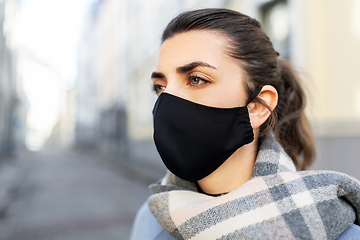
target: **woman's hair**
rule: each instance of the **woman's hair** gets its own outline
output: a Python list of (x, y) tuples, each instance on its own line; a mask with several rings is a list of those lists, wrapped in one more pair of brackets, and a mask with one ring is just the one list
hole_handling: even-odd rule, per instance
[(229, 42), (226, 50), (229, 56), (239, 61), (241, 67), (247, 73), (245, 81), (248, 96), (257, 86), (271, 85), (276, 88), (279, 96), (277, 107), (272, 111), (267, 104), (259, 98), (255, 100), (266, 106), (271, 112), (269, 119), (260, 127), (260, 137), (272, 130), (276, 138), (293, 161), (298, 170), (308, 169), (314, 161), (316, 153), (314, 141), (309, 123), (305, 115), (304, 110), (306, 104), (304, 91), (301, 86), (299, 78), (289, 63), (282, 59), (278, 58), (278, 53), (275, 51), (271, 42), (261, 27), (258, 21), (238, 12), (226, 9), (211, 9), (203, 9), (182, 13), (170, 22), (163, 33), (162, 42), (176, 34), (193, 30), (214, 30), (219, 32), (225, 36)]

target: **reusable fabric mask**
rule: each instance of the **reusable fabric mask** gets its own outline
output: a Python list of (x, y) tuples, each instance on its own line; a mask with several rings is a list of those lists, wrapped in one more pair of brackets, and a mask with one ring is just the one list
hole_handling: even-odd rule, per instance
[(207, 176), (213, 172), (229, 158), (236, 150), (244, 145), (252, 142), (254, 138), (247, 107), (248, 104), (255, 99), (261, 90), (259, 86), (251, 95), (247, 103), (244, 107), (227, 108), (219, 108), (202, 105), (190, 101), (164, 92), (160, 94), (154, 106), (153, 112), (154, 134), (153, 136), (156, 147), (166, 167), (174, 174), (182, 179), (194, 182), (199, 180)]

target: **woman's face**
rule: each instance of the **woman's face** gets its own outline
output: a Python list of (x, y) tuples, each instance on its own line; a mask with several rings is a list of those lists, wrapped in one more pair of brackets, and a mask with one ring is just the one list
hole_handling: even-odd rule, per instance
[(245, 73), (240, 67), (239, 63), (234, 60), (226, 54), (227, 39), (222, 35), (215, 31), (203, 30), (196, 30), (177, 34), (167, 40), (162, 44), (159, 55), (156, 70), (152, 75), (153, 82), (155, 91), (158, 95), (164, 92), (204, 105), (216, 107), (227, 108), (244, 106), (246, 103), (246, 94), (244, 81)]

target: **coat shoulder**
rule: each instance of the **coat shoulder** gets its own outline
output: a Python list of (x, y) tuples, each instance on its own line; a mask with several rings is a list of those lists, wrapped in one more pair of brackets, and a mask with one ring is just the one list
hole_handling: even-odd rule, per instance
[(176, 239), (169, 234), (170, 233), (165, 232), (151, 212), (148, 206), (148, 202), (145, 202), (140, 208), (137, 213), (134, 221), (131, 233), (130, 240), (173, 240)]
[(342, 233), (337, 239), (338, 240), (359, 240), (360, 238), (360, 226), (353, 224), (350, 227)]

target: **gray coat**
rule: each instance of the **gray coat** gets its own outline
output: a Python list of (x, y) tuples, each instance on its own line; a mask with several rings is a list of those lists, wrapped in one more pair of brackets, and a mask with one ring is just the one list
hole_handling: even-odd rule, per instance
[[(130, 238), (130, 240), (173, 240), (176, 239), (168, 233), (164, 231), (150, 211), (146, 201), (141, 207), (138, 212), (135, 219)], [(353, 224), (344, 232), (339, 236), (337, 240), (360, 240), (360, 227), (354, 224)]]
[(130, 240), (173, 240), (176, 239), (169, 234), (170, 233), (165, 232), (156, 219), (150, 211), (147, 202), (145, 202), (141, 207), (138, 212), (135, 219), (130, 238)]

